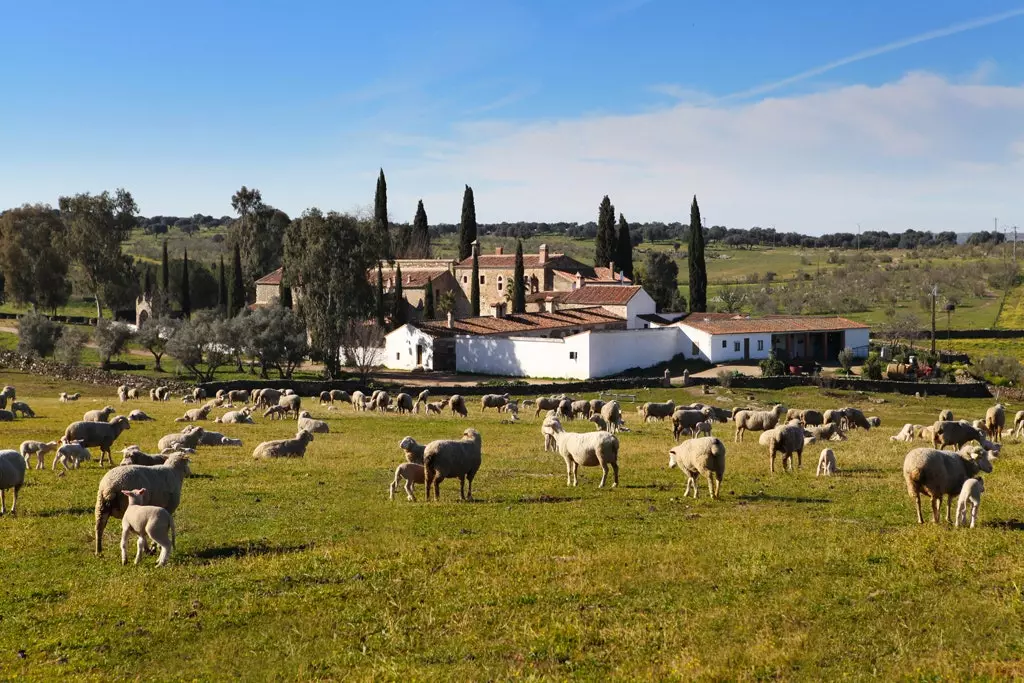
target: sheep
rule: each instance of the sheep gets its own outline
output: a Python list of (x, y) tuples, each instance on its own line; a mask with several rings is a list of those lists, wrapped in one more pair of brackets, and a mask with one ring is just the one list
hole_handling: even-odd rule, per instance
[(601, 431), (584, 433), (566, 432), (557, 418), (552, 420), (546, 420), (542, 429), (545, 435), (549, 435), (553, 438), (558, 452), (564, 459), (567, 471), (567, 486), (576, 486), (578, 482), (577, 474), (579, 466), (600, 466), (603, 472), (598, 488), (604, 487), (610, 466), (613, 472), (612, 488), (617, 487), (619, 470), (617, 460), (619, 445), (618, 438), (607, 432)]
[(982, 433), (987, 435), (988, 432), (985, 421), (984, 419), (977, 419), (970, 422), (971, 426), (975, 429)]
[(111, 416), (116, 412), (114, 407), (108, 405), (100, 410), (92, 410), (85, 412), (82, 421), (91, 422), (108, 422)]
[(810, 427), (807, 431), (815, 441), (823, 441), (827, 440), (842, 441), (848, 440), (846, 436), (838, 425), (834, 423), (828, 423), (822, 425)]
[(404, 478), (405, 482), (404, 487), (409, 501), (415, 502), (414, 485), (425, 483), (425, 473), (424, 466), (416, 463), (407, 462), (396, 466), (394, 479), (389, 488), (389, 500), (393, 500), (400, 481)]
[(333, 402), (329, 391), (322, 391), (319, 395), (319, 404), (321, 405), (332, 404)]
[[(464, 500), (472, 500), (472, 482), (482, 462), (481, 437), (477, 430), (470, 428), (465, 430), (461, 440), (435, 440), (426, 445), (424, 451), (424, 475), (427, 501), (431, 499), (431, 489), (433, 485), (433, 496), (435, 501), (439, 500), (439, 486), (444, 479), (458, 477), (460, 481), (460, 498)], [(466, 480), (468, 480), (468, 491), (466, 491)]]
[(387, 412), (388, 408), (391, 404), (392, 400), (390, 396), (386, 391), (380, 390), (375, 390), (371, 396), (370, 403), (370, 409), (382, 412)]
[(412, 413), (414, 405), (413, 399), (411, 395), (403, 392), (398, 394), (395, 398), (394, 401), (395, 408), (398, 413), (405, 413), (407, 414)]
[(157, 445), (158, 450), (172, 449), (179, 450), (183, 448), (194, 449), (199, 445), (205, 432), (204, 428), (190, 425), (180, 432), (168, 434), (160, 438)]
[(324, 421), (312, 418), (309, 412), (304, 410), (300, 413), (297, 421), (299, 430), (303, 430), (315, 433), (329, 433), (330, 429), (328, 423)]
[(765, 431), (775, 428), (782, 416), (786, 412), (786, 408), (781, 404), (777, 404), (771, 411), (764, 411), (742, 410), (735, 412), (733, 418), (736, 424), (735, 441), (741, 442), (745, 431)]
[(541, 432), (544, 438), (544, 452), (555, 452), (557, 449), (553, 435), (549, 432), (549, 428), (552, 423), (558, 421), (557, 414), (553, 409), (545, 418), (541, 426)]
[(592, 414), (589, 421), (595, 424), (597, 431), (608, 431), (608, 425), (604, 418), (599, 414)]
[(430, 395), (429, 389), (425, 389), (419, 393), (416, 399), (416, 404), (424, 404), (428, 403)]
[(412, 436), (405, 436), (399, 443), (399, 448), (404, 451), (407, 462), (423, 465), (425, 445), (420, 445)]
[(522, 403), (523, 407), (533, 407), (536, 405), (536, 401), (532, 399), (523, 399), (521, 403)]
[(645, 422), (651, 419), (661, 420), (671, 417), (675, 410), (674, 401), (670, 400), (668, 402), (662, 403), (654, 403), (650, 402), (646, 403), (641, 406), (640, 413)]
[(709, 492), (713, 500), (720, 498), (720, 486), (724, 476), (726, 449), (723, 442), (718, 437), (703, 437), (682, 443), (669, 450), (669, 468), (678, 468), (688, 477), (684, 497), (688, 496), (692, 486), (694, 498), (698, 497), (698, 479), (701, 474), (707, 475)]
[[(976, 447), (956, 454), (929, 448), (917, 448), (910, 451), (905, 458), (903, 465), (903, 471), (908, 493), (915, 501), (918, 524), (924, 524), (920, 498), (922, 492), (931, 498), (932, 515), (934, 523), (939, 523), (941, 502), (943, 497), (947, 498), (946, 520), (952, 522), (951, 516), (952, 498), (960, 493), (966, 480), (980, 472), (991, 473), (993, 469), (992, 462), (995, 458), (994, 454)], [(943, 422), (938, 424), (958, 424), (953, 422)]]
[(834, 450), (827, 448), (822, 450), (819, 459), (816, 472), (816, 477), (821, 475), (830, 476), (836, 471), (836, 460)]
[(98, 486), (95, 510), (95, 551), (97, 555), (102, 554), (103, 531), (110, 517), (123, 518), (127, 506), (127, 500), (120, 492), (124, 490), (147, 489), (142, 502), (164, 508), (172, 515), (180, 504), (182, 484), (185, 477), (191, 474), (189, 457), (175, 453), (162, 465), (149, 467), (136, 465), (126, 465), (114, 468), (107, 472), (101, 480)]
[(1002, 431), (1005, 426), (1005, 407), (999, 403), (987, 409), (985, 417), (985, 427), (988, 433), (989, 439), (997, 443), (1001, 442), (1001, 437)]
[(129, 387), (127, 391), (127, 399), (138, 399), (140, 394), (140, 389), (136, 387)]
[(968, 504), (971, 506), (970, 528), (975, 528), (981, 501), (981, 495), (985, 490), (982, 476), (967, 479), (962, 486), (957, 505), (955, 526), (958, 527), (962, 524), (966, 524), (966, 516)]
[(570, 420), (574, 419), (574, 415), (572, 407), (573, 401), (567, 397), (559, 401), (559, 404), (556, 410), (557, 416), (561, 419)]
[(280, 405), (270, 406), (263, 414), (263, 417), (273, 419), (284, 419), (288, 412), (288, 408)]
[(0, 409), (0, 422), (12, 422), (15, 418), (14, 413), (8, 410)]
[(536, 400), (535, 417), (539, 416), (541, 412), (550, 410), (557, 409), (561, 399), (552, 397), (541, 397)]
[(112, 459), (110, 450), (114, 441), (120, 436), (123, 431), (130, 429), (130, 423), (125, 416), (118, 416), (111, 423), (101, 422), (81, 421), (73, 423), (66, 428), (63, 439), (65, 443), (77, 440), (82, 441), (84, 447), (100, 447), (101, 455), (99, 464), (103, 465), (104, 457), (112, 464)]
[(891, 441), (904, 442), (909, 442), (913, 440), (915, 432), (915, 425), (907, 422), (896, 435), (889, 437)]
[(207, 398), (207, 394), (206, 390), (202, 387), (196, 386), (192, 391), (192, 397), (196, 402), (203, 400)]
[(297, 420), (301, 406), (301, 397), (294, 395), (290, 395), (288, 396), (283, 396), (279, 399), (278, 406), (279, 407), (284, 409), (285, 413), (293, 413), (293, 415)]
[(119, 402), (123, 403), (128, 400), (128, 392), (129, 386), (121, 384), (123, 385), (118, 386), (116, 391), (118, 396)]
[(360, 411), (365, 410), (366, 398), (364, 393), (357, 390), (352, 393), (351, 397), (351, 401), (354, 411)]
[(958, 449), (974, 439), (984, 446), (987, 442), (984, 433), (965, 421), (943, 421), (934, 423), (932, 443), (935, 449), (943, 449), (948, 446), (952, 446)]
[(574, 419), (576, 418), (589, 419), (591, 412), (591, 406), (589, 401), (585, 400), (579, 400), (571, 402), (571, 408)]
[(263, 388), (256, 393), (253, 397), (253, 405), (256, 407), (269, 407), (273, 405), (277, 405), (284, 393), (278, 390), (270, 388)]
[(846, 407), (842, 409), (847, 425), (848, 429), (862, 428), (866, 430), (870, 430), (871, 426), (863, 412), (856, 408)]
[(223, 424), (255, 424), (251, 416), (251, 410), (248, 408), (244, 408), (240, 411), (228, 411), (221, 416), (215, 419), (215, 422)]
[(242, 389), (240, 390), (232, 390), (227, 393), (227, 398), (230, 403), (240, 403), (245, 404), (249, 403), (250, 397), (250, 391)]
[(622, 427), (624, 423), (621, 416), (621, 408), (618, 401), (613, 400), (606, 403), (601, 410), (601, 416), (608, 425), (608, 431), (613, 434), (618, 432)]
[(163, 465), (172, 456), (169, 454), (155, 454), (151, 455), (139, 450), (137, 446), (129, 446), (122, 451), (123, 455), (120, 465), (133, 465), (149, 467)]
[(149, 393), (151, 400), (155, 402), (164, 401), (170, 401), (170, 389), (166, 386), (158, 386), (158, 387), (151, 389)]
[(60, 445), (56, 452), (52, 465), (52, 469), (55, 470), (58, 463), (63, 466), (65, 474), (68, 470), (68, 463), (74, 469), (78, 469), (82, 461), (91, 461), (92, 457), (90, 452), (83, 445), (81, 441), (73, 441)]
[(455, 394), (449, 397), (448, 402), (449, 407), (453, 415), (457, 414), (463, 417), (467, 417), (468, 413), (465, 403), (465, 399), (461, 395)]
[(939, 412), (938, 421), (954, 421), (954, 416), (952, 410), (948, 409), (944, 409)]
[(7, 514), (5, 496), (7, 490), (13, 489), (13, 499), (10, 511), (12, 515), (16, 514), (16, 508), (20, 490), (24, 484), (27, 466), (25, 460), (18, 451), (10, 450), (0, 450), (0, 515)]
[(122, 519), (122, 533), (120, 547), (122, 565), (127, 564), (127, 545), (131, 534), (137, 534), (137, 551), (134, 564), (138, 564), (143, 553), (148, 553), (148, 542), (154, 543), (161, 548), (156, 566), (165, 566), (175, 543), (175, 531), (173, 517), (167, 510), (159, 506), (145, 505), (147, 490), (143, 488), (132, 490), (125, 490), (121, 492), (129, 500)]
[(516, 418), (518, 418), (519, 408), (519, 404), (518, 400), (509, 400), (504, 407), (499, 409), (499, 412), (504, 412), (512, 414)]
[(141, 410), (135, 409), (130, 412), (127, 417), (129, 421), (153, 421), (156, 419), (149, 416)]
[(881, 418), (877, 416), (870, 416), (866, 418), (869, 425), (874, 428), (877, 428), (881, 426)]
[(253, 458), (259, 458), (300, 457), (304, 457), (307, 445), (314, 439), (313, 433), (300, 429), (294, 438), (290, 439), (262, 442), (253, 450)]
[(181, 402), (184, 404), (195, 404), (196, 400), (190, 395), (186, 395), (181, 398)]
[(48, 453), (56, 449), (59, 445), (57, 441), (42, 442), (29, 440), (21, 443), (19, 451), (25, 461), (27, 467), (31, 467), (31, 459), (32, 455), (36, 455), (36, 465), (35, 469), (39, 470), (44, 469), (44, 456)]
[(680, 408), (672, 413), (671, 418), (673, 425), (673, 436), (674, 440), (678, 441), (684, 433), (691, 433), (694, 427), (699, 423), (706, 421), (711, 412), (705, 409), (699, 410), (695, 410), (684, 408)]
[(207, 419), (210, 411), (210, 407), (204, 405), (203, 407), (187, 410), (183, 416), (175, 419), (174, 422), (186, 422), (203, 421)]
[(787, 412), (787, 421), (793, 419), (797, 419), (805, 426), (819, 426), (824, 424), (824, 416), (822, 412), (811, 409), (796, 410), (792, 409)]
[(935, 439), (935, 425), (922, 426), (917, 430), (918, 438), (930, 443)]
[(75, 393), (71, 393), (61, 392), (59, 396), (59, 402), (63, 403), (72, 402), (79, 400), (81, 394), (77, 392)]
[(282, 395), (288, 396), (289, 395), (297, 395), (295, 391), (293, 389), (287, 388), (283, 390)]
[(481, 412), (485, 411), (488, 407), (500, 409), (506, 405), (509, 399), (509, 395), (507, 394), (502, 395), (494, 394), (486, 394), (481, 397)]
[(429, 414), (435, 414), (440, 415), (444, 406), (444, 402), (431, 402), (425, 404), (425, 412)]
[(241, 446), (243, 442), (239, 439), (233, 439), (217, 432), (209, 431), (204, 430), (199, 440), (197, 445), (204, 446)]
[(348, 392), (341, 390), (332, 390), (328, 393), (330, 393), (332, 403), (336, 402), (340, 402), (351, 403), (352, 401), (351, 397)]
[(708, 420), (705, 420), (694, 426), (692, 432), (694, 439), (699, 435), (706, 437), (711, 436), (712, 430), (712, 421)]
[(845, 409), (833, 409), (824, 411), (823, 416), (823, 422), (827, 424), (837, 424), (844, 428), (845, 426), (846, 414)]
[(6, 400), (10, 400), (12, 401), (16, 399), (16, 392), (15, 387), (9, 385), (5, 385), (0, 392), (0, 397), (2, 397)]
[(600, 414), (601, 410), (606, 402), (600, 399), (592, 399), (589, 401), (590, 405), (590, 415)]
[[(799, 425), (788, 424), (783, 426), (779, 426), (765, 432), (759, 440), (764, 439), (767, 443), (770, 462), (770, 471), (774, 473), (775, 458), (778, 453), (782, 453), (782, 460), (783, 470), (793, 471), (802, 465), (802, 453), (805, 439), (803, 430)], [(792, 459), (794, 453), (797, 457), (796, 467), (794, 467)]]

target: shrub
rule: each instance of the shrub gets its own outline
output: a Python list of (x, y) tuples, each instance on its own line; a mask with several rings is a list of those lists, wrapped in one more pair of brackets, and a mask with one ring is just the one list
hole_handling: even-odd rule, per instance
[(84, 347), (89, 337), (88, 333), (78, 327), (65, 326), (62, 330), (60, 337), (57, 341), (55, 347), (55, 358), (60, 362), (73, 367), (77, 367), (81, 362), (81, 358)]
[(854, 359), (854, 351), (849, 347), (844, 347), (839, 353), (837, 359), (845, 373), (845, 374), (849, 374), (853, 365)]
[(736, 371), (729, 371), (722, 369), (717, 374), (717, 378), (720, 386), (724, 388), (730, 388), (736, 378), (744, 376), (742, 374)]
[(862, 377), (873, 380), (881, 380), (883, 377), (884, 365), (878, 352), (871, 352), (862, 367)]
[(767, 358), (759, 362), (759, 366), (761, 370), (762, 376), (780, 376), (786, 374), (786, 368), (784, 363), (776, 357), (774, 350), (772, 350)]
[(1024, 368), (1014, 357), (1001, 355), (983, 357), (974, 367), (972, 375), (997, 386), (1018, 385), (1024, 375)]
[(101, 362), (101, 368), (108, 368), (111, 359), (121, 354), (132, 336), (132, 330), (125, 324), (107, 319), (101, 318), (96, 323), (95, 339)]
[(35, 354), (41, 357), (50, 356), (54, 351), (56, 340), (60, 332), (60, 327), (43, 315), (34, 312), (25, 314), (19, 318), (19, 338), (17, 350), (25, 354)]

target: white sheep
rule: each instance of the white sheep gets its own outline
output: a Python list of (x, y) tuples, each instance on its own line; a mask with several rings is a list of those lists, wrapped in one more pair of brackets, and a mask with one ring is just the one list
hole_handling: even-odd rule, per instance
[(73, 402), (79, 400), (81, 394), (80, 392), (72, 393), (61, 392), (59, 396), (59, 401), (62, 403)]
[(0, 450), (0, 515), (7, 514), (5, 496), (7, 490), (13, 489), (13, 498), (10, 513), (15, 514), (20, 490), (24, 484), (25, 476), (27, 467), (24, 459), (18, 451), (10, 450)]
[(551, 410), (556, 410), (561, 402), (561, 398), (549, 397), (541, 397), (536, 400), (535, 404), (536, 408), (535, 413), (535, 417), (539, 416), (541, 412)]
[(653, 419), (662, 420), (666, 418), (671, 418), (675, 410), (675, 403), (670, 399), (669, 401), (662, 403), (649, 402), (642, 405), (639, 410), (640, 415), (645, 422)]
[(401, 414), (405, 413), (406, 414), (412, 413), (414, 406), (414, 400), (410, 394), (404, 392), (397, 394), (394, 400), (395, 410)]
[(691, 434), (697, 424), (704, 422), (709, 419), (711, 412), (708, 408), (697, 410), (686, 408), (681, 408), (676, 410), (672, 413), (671, 418), (673, 425), (673, 438), (677, 441), (685, 434)]
[(24, 459), (27, 467), (31, 467), (31, 459), (32, 455), (36, 455), (36, 465), (35, 469), (39, 470), (44, 469), (44, 456), (48, 453), (56, 449), (59, 445), (57, 441), (42, 442), (29, 440), (21, 443), (19, 451)]
[(450, 408), (452, 415), (457, 414), (463, 417), (467, 417), (468, 413), (465, 403), (465, 399), (461, 395), (455, 394), (448, 398), (448, 407)]
[(262, 442), (253, 450), (253, 458), (259, 458), (300, 457), (304, 457), (307, 446), (314, 438), (312, 433), (304, 430), (299, 430), (294, 438), (290, 439)]
[[(482, 462), (481, 437), (477, 430), (470, 428), (465, 430), (461, 440), (436, 440), (427, 444), (424, 451), (424, 460), (426, 499), (430, 501), (432, 485), (434, 499), (439, 501), (439, 485), (446, 478), (458, 477), (460, 481), (460, 497), (464, 500), (472, 500), (472, 483)], [(466, 480), (468, 480), (468, 493), (466, 489)]]
[(481, 412), (484, 412), (488, 407), (499, 409), (503, 408), (509, 401), (509, 395), (507, 394), (502, 395), (494, 394), (486, 394), (481, 397)]
[(1005, 426), (1005, 407), (1000, 402), (995, 405), (987, 409), (985, 417), (985, 427), (989, 439), (997, 443), (1001, 441), (1001, 437), (1002, 431)]
[(147, 415), (144, 411), (137, 409), (130, 411), (127, 417), (129, 421), (153, 421), (156, 419)]
[(881, 418), (877, 416), (870, 416), (866, 418), (869, 425), (873, 428), (877, 428), (881, 426)]
[(955, 526), (958, 527), (962, 524), (966, 524), (966, 518), (968, 503), (971, 507), (970, 528), (975, 528), (981, 501), (981, 495), (985, 490), (982, 476), (967, 479), (962, 486), (957, 505)]
[[(759, 440), (767, 440), (768, 452), (770, 463), (770, 470), (773, 474), (776, 454), (781, 453), (783, 470), (793, 471), (802, 465), (802, 452), (805, 440), (803, 428), (796, 424), (786, 424), (765, 432)], [(794, 466), (793, 459), (794, 453), (797, 459), (796, 466)]]
[(928, 448), (917, 448), (910, 451), (905, 458), (903, 466), (904, 477), (909, 494), (915, 501), (918, 523), (924, 523), (920, 499), (922, 492), (931, 498), (932, 517), (935, 523), (939, 523), (941, 502), (944, 495), (947, 499), (946, 519), (951, 523), (952, 498), (960, 493), (966, 480), (980, 472), (991, 473), (995, 455), (978, 447), (973, 447), (960, 452), (954, 453)]
[(116, 412), (114, 407), (108, 405), (102, 409), (92, 410), (85, 412), (82, 421), (89, 422), (108, 422), (109, 418)]
[(148, 551), (148, 542), (152, 542), (162, 548), (156, 566), (165, 566), (175, 543), (175, 529), (172, 514), (162, 507), (144, 504), (147, 492), (145, 488), (122, 491), (129, 503), (122, 517), (122, 534), (120, 546), (122, 566), (127, 564), (127, 546), (130, 535), (134, 533), (138, 536), (137, 551), (134, 564), (138, 564), (143, 553)]
[(619, 431), (629, 431), (624, 428), (625, 421), (622, 418), (621, 407), (618, 401), (613, 400), (604, 404), (601, 409), (601, 416), (608, 425), (608, 431), (613, 434)]
[(92, 457), (88, 449), (86, 449), (81, 441), (73, 441), (59, 445), (52, 464), (52, 469), (56, 470), (57, 463), (61, 464), (65, 474), (69, 469), (68, 465), (70, 464), (72, 469), (79, 469), (81, 462), (91, 461)]
[(399, 442), (399, 448), (404, 451), (407, 462), (422, 465), (424, 456), (425, 445), (418, 444), (412, 436), (406, 436)]
[(389, 499), (393, 500), (400, 481), (405, 480), (405, 488), (408, 500), (415, 502), (414, 485), (425, 483), (425, 474), (424, 465), (416, 463), (407, 462), (396, 466), (394, 478), (389, 488)]
[(942, 409), (939, 414), (938, 421), (954, 421), (954, 415), (952, 410), (948, 409)]
[(617, 487), (619, 470), (617, 460), (619, 445), (617, 437), (605, 431), (578, 433), (565, 431), (558, 418), (544, 421), (543, 432), (553, 438), (558, 452), (564, 459), (567, 471), (567, 486), (576, 486), (578, 482), (578, 466), (600, 466), (603, 472), (598, 488), (604, 487), (610, 466), (613, 472), (612, 488)]
[(232, 439), (220, 433), (206, 430), (205, 429), (196, 445), (207, 446), (241, 446), (243, 442), (239, 439)]
[(297, 421), (299, 430), (303, 430), (315, 433), (329, 433), (330, 429), (328, 423), (322, 420), (312, 418), (308, 411), (302, 410)]
[(202, 427), (198, 427), (190, 424), (179, 432), (168, 434), (160, 438), (158, 442), (157, 449), (161, 451), (169, 449), (177, 450), (188, 449), (194, 449), (200, 444), (205, 431)]
[(130, 429), (130, 423), (126, 417), (119, 416), (109, 423), (105, 422), (81, 421), (73, 423), (66, 428), (63, 438), (63, 443), (69, 443), (75, 441), (81, 441), (84, 447), (99, 447), (101, 451), (100, 465), (102, 465), (105, 457), (112, 465), (111, 449), (113, 442), (120, 436), (123, 431)]
[(677, 467), (688, 477), (684, 497), (688, 496), (692, 486), (694, 498), (698, 497), (698, 479), (701, 474), (707, 475), (709, 492), (713, 499), (719, 498), (721, 482), (724, 476), (726, 450), (723, 442), (718, 437), (704, 437), (683, 442), (669, 450), (669, 468)]
[(208, 418), (211, 408), (205, 404), (203, 407), (187, 410), (183, 416), (175, 419), (174, 422), (188, 422), (203, 421)]
[(891, 441), (904, 442), (909, 442), (913, 440), (915, 432), (915, 426), (907, 422), (897, 434), (889, 437)]
[(301, 398), (297, 395), (284, 395), (279, 400), (278, 405), (290, 413), (297, 419), (301, 408)]
[(215, 419), (215, 422), (223, 424), (255, 424), (251, 416), (251, 408), (244, 408), (239, 411), (228, 411), (221, 416)]
[(733, 417), (736, 424), (735, 441), (742, 442), (744, 431), (765, 431), (775, 428), (782, 416), (788, 411), (782, 404), (777, 404), (771, 411), (738, 410)]
[(822, 450), (820, 454), (816, 471), (816, 477), (821, 475), (830, 476), (836, 471), (836, 460), (834, 450), (827, 448)]
[(545, 418), (541, 426), (541, 432), (544, 438), (544, 452), (555, 452), (557, 449), (553, 435), (549, 431), (548, 427), (554, 422), (558, 422), (556, 410), (551, 410)]

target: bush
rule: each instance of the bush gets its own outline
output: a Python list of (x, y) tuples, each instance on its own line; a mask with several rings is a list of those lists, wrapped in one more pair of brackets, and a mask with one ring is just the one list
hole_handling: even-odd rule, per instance
[(105, 369), (109, 366), (111, 359), (121, 354), (132, 336), (132, 330), (125, 324), (100, 317), (96, 324), (95, 339), (101, 362), (101, 367)]
[(772, 350), (767, 358), (759, 362), (759, 366), (761, 370), (762, 376), (768, 377), (771, 376), (780, 376), (786, 374), (786, 368), (784, 363), (776, 357), (774, 350)]
[(37, 313), (27, 313), (19, 318), (19, 338), (17, 350), (25, 354), (34, 354), (44, 358), (54, 353), (55, 343), (60, 332), (60, 327), (45, 316)]
[(55, 358), (60, 362), (73, 367), (80, 366), (82, 353), (89, 336), (87, 332), (77, 327), (65, 326), (62, 330), (60, 337), (56, 343), (55, 348)]
[(854, 351), (849, 347), (844, 347), (838, 354), (837, 359), (845, 373), (845, 374), (849, 374), (853, 365), (854, 359)]
[(744, 376), (740, 372), (734, 371), (720, 370), (717, 374), (717, 378), (720, 386), (724, 388), (729, 388), (732, 386), (734, 379)]
[(1024, 375), (1024, 368), (1015, 358), (1010, 356), (997, 355), (984, 357), (974, 366), (972, 374), (976, 377), (997, 386), (1005, 386), (1018, 385)]
[(877, 352), (871, 352), (862, 367), (862, 377), (873, 380), (880, 380), (883, 378), (884, 366), (879, 353)]

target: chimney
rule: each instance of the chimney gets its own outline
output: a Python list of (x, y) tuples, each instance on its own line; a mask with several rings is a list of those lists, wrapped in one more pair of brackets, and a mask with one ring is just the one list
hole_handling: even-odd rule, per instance
[(575, 277), (575, 289), (582, 289), (584, 285), (583, 277), (578, 270)]
[(614, 279), (615, 273), (615, 262), (610, 260), (609, 265), (609, 269), (612, 275), (613, 280)]
[(474, 240), (471, 244), (471, 256), (479, 253), (479, 244), (478, 240)]
[(492, 317), (500, 319), (504, 317), (505, 304), (502, 302), (491, 304), (492, 313)]
[(454, 327), (454, 319), (453, 314), (450, 310), (447, 314), (447, 325), (448, 329), (453, 329)]
[(541, 244), (539, 248), (538, 259), (538, 263), (542, 265), (546, 263), (548, 259), (548, 248), (546, 244)]
[(407, 284), (411, 284), (412, 282), (412, 276), (410, 272), (408, 275), (407, 273)]
[(499, 255), (499, 256), (503, 255), (503, 247), (498, 245), (495, 249), (495, 255)]

